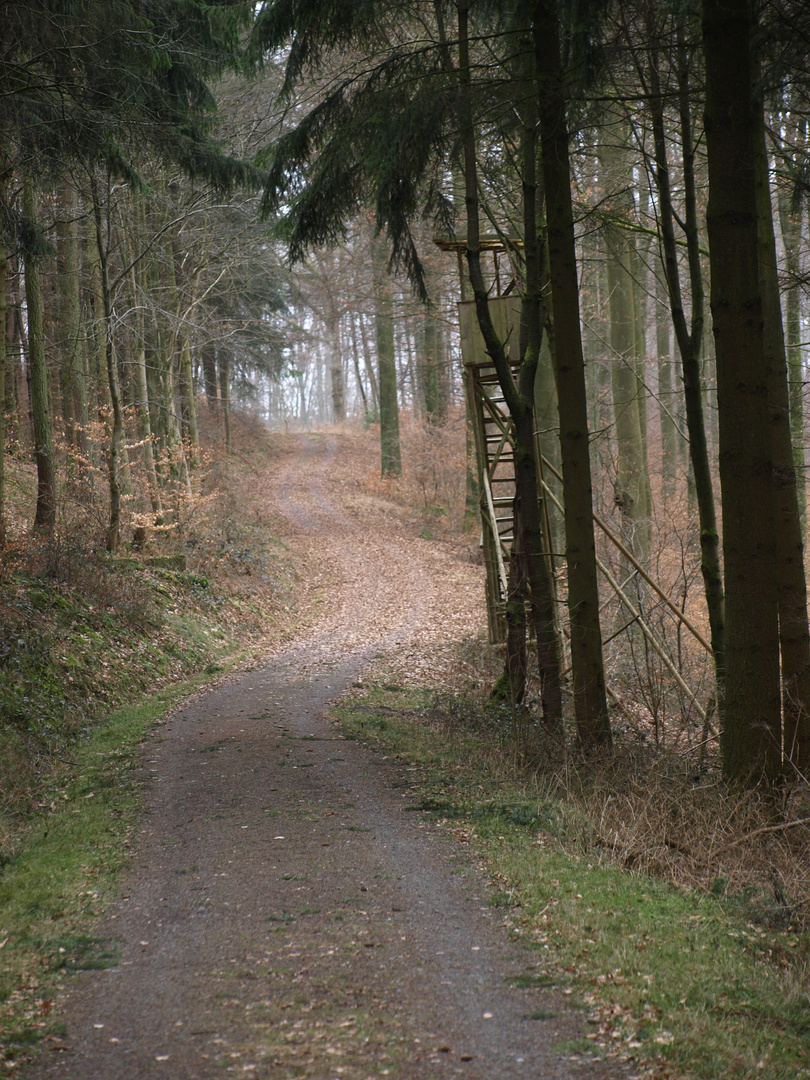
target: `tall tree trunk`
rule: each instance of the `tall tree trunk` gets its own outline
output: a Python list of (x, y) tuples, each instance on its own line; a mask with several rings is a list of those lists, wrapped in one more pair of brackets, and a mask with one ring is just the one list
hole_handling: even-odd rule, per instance
[(370, 334), (366, 329), (362, 314), (359, 316), (360, 324), (360, 336), (363, 352), (364, 366), (368, 377), (371, 390), (372, 408), (372, 414), (379, 417), (379, 392), (378, 383), (374, 367), (369, 340)]
[(111, 412), (110, 425), (110, 437), (107, 456), (110, 509), (105, 545), (107, 551), (116, 552), (119, 548), (121, 524), (121, 478), (120, 471), (123, 428), (123, 416), (117, 360), (114, 346), (112, 300), (110, 285), (108, 261), (109, 243), (109, 215), (107, 219), (107, 231), (103, 225), (101, 204), (94, 180), (92, 193), (96, 243), (100, 273), (101, 296), (103, 315), (104, 353)]
[(219, 406), (215, 347), (210, 343), (206, 343), (202, 349), (202, 365), (205, 396), (208, 407), (213, 411)]
[(357, 331), (354, 314), (355, 313), (349, 312), (349, 321), (353, 361), (356, 382), (362, 403), (364, 417), (368, 417), (369, 411), (368, 402), (364, 382), (361, 373), (359, 363)]
[[(644, 233), (641, 237), (631, 235), (630, 264), (634, 312), (634, 364), (636, 379), (636, 397), (641, 443), (642, 472), (641, 493), (646, 507), (643, 521), (645, 550), (649, 552), (652, 541), (652, 524), (653, 506), (649, 467), (648, 416), (647, 361), (647, 340), (649, 258), (652, 238)], [(637, 215), (643, 219), (649, 215), (649, 192), (646, 185), (641, 185)]]
[(187, 312), (183, 312), (184, 300), (182, 290), (185, 280), (182, 255), (176, 233), (171, 239), (171, 252), (175, 293), (175, 317), (176, 321), (175, 342), (175, 353), (177, 366), (180, 407), (181, 432), (187, 448), (190, 466), (194, 465), (199, 445), (199, 433), (194, 385), (192, 355), (188, 327), (186, 323)]
[(135, 244), (143, 241), (145, 230), (144, 200), (137, 196), (133, 202), (133, 217), (136, 228), (134, 244), (130, 244), (126, 257), (130, 265), (130, 281), (134, 311), (135, 365), (135, 401), (141, 438), (144, 467), (146, 472), (150, 503), (157, 522), (162, 514), (162, 505), (154, 452), (149, 396), (149, 389), (146, 360), (146, 322), (143, 301), (146, 283), (146, 275), (142, 259), (136, 264), (133, 256)]
[(199, 446), (199, 431), (194, 383), (192, 352), (188, 332), (184, 329), (181, 333), (179, 344), (180, 352), (180, 365), (184, 428), (184, 434), (189, 445), (189, 456), (192, 464), (194, 464)]
[(231, 358), (229, 352), (223, 348), (218, 351), (218, 365), (220, 400), (223, 418), (225, 446), (228, 452), (232, 452), (231, 403), (230, 387), (231, 369)]
[[(554, 364), (548, 335), (546, 335), (541, 349), (534, 386), (535, 436), (539, 455), (551, 464), (559, 473), (561, 469), (559, 430), (559, 412), (554, 370)], [(551, 548), (553, 553), (561, 552), (564, 545), (564, 524), (560, 512), (551, 500), (545, 498), (545, 505), (549, 523)], [(562, 487), (550, 471), (541, 468), (542, 478), (555, 494), (562, 507), (563, 501)]]
[(20, 408), (18, 384), (21, 380), (22, 354), (19, 308), (17, 293), (17, 285), (16, 260), (7, 259), (5, 334), (5, 396), (0, 405), (5, 410), (5, 445), (19, 443), (22, 437), (20, 426)]
[(434, 425), (440, 420), (438, 355), (439, 337), (435, 309), (431, 302), (426, 308), (424, 313), (423, 336), (424, 345), (421, 366), (422, 402), (426, 421), (430, 424)]
[(336, 314), (330, 321), (328, 346), (330, 357), (330, 386), (333, 418), (335, 423), (344, 423), (346, 419), (346, 405), (344, 376), (339, 319)]
[(643, 563), (649, 554), (651, 506), (650, 484), (646, 468), (646, 413), (642, 424), (642, 387), (638, 378), (640, 329), (636, 301), (637, 283), (634, 279), (638, 262), (634, 238), (629, 231), (633, 213), (633, 197), (626, 185), (633, 164), (629, 149), (629, 126), (622, 116), (611, 125), (610, 142), (601, 145), (600, 161), (606, 185), (622, 184), (622, 192), (608, 201), (613, 219), (605, 224), (606, 272), (610, 321), (611, 383), (617, 451), (617, 470), (614, 498), (622, 517), (625, 540)]
[(670, 337), (671, 321), (667, 314), (665, 289), (659, 279), (656, 290), (656, 341), (658, 384), (659, 414), (661, 434), (662, 474), (662, 491), (665, 501), (671, 499), (675, 493), (675, 485), (679, 456), (679, 435), (674, 416), (676, 405), (676, 395), (673, 383)]
[(783, 704), (783, 742), (785, 755), (804, 775), (810, 765), (810, 631), (808, 627), (807, 592), (804, 568), (802, 531), (792, 444), (787, 361), (782, 321), (763, 106), (759, 98), (755, 104), (756, 140), (756, 175), (759, 227), (759, 268), (764, 320), (764, 338), (768, 396), (770, 449), (773, 468), (774, 519), (776, 550), (775, 579), (778, 593), (778, 604)]
[(706, 68), (706, 101), (705, 124), (710, 187), (707, 219), (711, 256), (711, 306), (716, 347), (719, 414), (719, 458), (722, 495), (723, 544), (726, 584), (726, 679), (723, 760), (725, 777), (741, 781), (776, 780), (781, 770), (781, 716), (777, 593), (774, 575), (775, 558), (772, 471), (769, 432), (767, 373), (764, 356), (763, 309), (759, 272), (758, 221), (755, 177), (755, 124), (753, 104), (752, 19), (750, 0), (703, 0), (702, 28)]
[[(0, 235), (0, 552), (6, 545), (5, 474), (6, 418), (6, 375), (8, 363), (7, 334), (7, 298), (8, 254), (4, 238)], [(0, 174), (0, 206), (4, 203), (6, 191), (5, 177)]]
[[(546, 553), (544, 549), (540, 507), (543, 495), (538, 481), (534, 430), (534, 384), (541, 350), (544, 316), (541, 300), (543, 273), (537, 230), (538, 213), (542, 204), (536, 172), (537, 130), (535, 58), (531, 40), (523, 43), (524, 78), (521, 97), (521, 160), (526, 288), (522, 307), (521, 360), (517, 386), (514, 380), (508, 358), (494, 327), (481, 266), (478, 185), (475, 136), (472, 111), (468, 29), (468, 2), (458, 5), (459, 31), (459, 121), (464, 157), (467, 221), (467, 261), (480, 329), (514, 425), (515, 494), (513, 557), (524, 561), (536, 637), (543, 717), (550, 730), (562, 728), (562, 704), (559, 650), (554, 599)], [(510, 589), (506, 619), (521, 619), (520, 613), (511, 609), (519, 599), (522, 608), (524, 600)], [(516, 589), (521, 584), (522, 570), (513, 574)], [(519, 651), (511, 659), (520, 661)]]
[(612, 743), (606, 699), (594, 533), (585, 372), (579, 313), (578, 287), (565, 94), (555, 0), (537, 0), (534, 9), (535, 45), (540, 76), (539, 113), (546, 200), (549, 261), (554, 334), (553, 346), (559, 403), (561, 452), (565, 506), (565, 521), (573, 690), (578, 739), (585, 749)]
[[(37, 470), (37, 497), (34, 524), (34, 531), (50, 536), (54, 532), (56, 516), (56, 477), (51, 424), (51, 418), (43, 326), (43, 305), (39, 259), (31, 249), (25, 251), (25, 287), (28, 322), (28, 357), (34, 450)], [(31, 230), (36, 230), (38, 222), (37, 200), (33, 181), (26, 175), (23, 180), (23, 212)]]
[[(793, 205), (791, 185), (783, 181), (778, 190), (778, 203), (781, 231), (785, 252), (785, 271), (789, 281), (785, 293), (785, 330), (790, 400), (790, 418), (794, 465), (796, 472), (797, 497), (803, 536), (806, 532), (807, 500), (804, 418), (800, 303), (801, 287), (799, 282), (803, 216)], [(792, 122), (792, 138), (796, 147), (789, 157), (791, 170), (801, 167), (804, 158), (796, 159), (807, 145), (807, 121), (803, 117)], [(788, 111), (793, 112), (789, 104)]]
[(700, 368), (704, 323), (704, 295), (697, 207), (687, 51), (680, 26), (678, 32), (678, 70), (680, 127), (684, 176), (685, 226), (691, 298), (691, 323), (687, 324), (674, 227), (675, 221), (673, 206), (657, 51), (650, 51), (650, 102), (655, 152), (655, 172), (665, 273), (675, 336), (681, 359), (684, 398), (691, 467), (689, 484), (694, 486), (700, 527), (701, 567), (709, 617), (711, 641), (715, 664), (718, 705), (722, 721), (724, 703), (725, 657), (725, 605), (714, 492), (707, 442)]
[(611, 362), (611, 382), (618, 461), (614, 498), (623, 520), (625, 537), (637, 557), (644, 563), (649, 553), (649, 481), (645, 474), (642, 434), (639, 412), (638, 382), (635, 367), (636, 331), (630, 244), (626, 229), (610, 225), (606, 230), (607, 252), (607, 282), (609, 294)]
[(78, 205), (75, 189), (70, 184), (63, 184), (60, 190), (60, 217), (57, 223), (57, 276), (59, 291), (59, 319), (60, 365), (63, 416), (68, 446), (75, 449), (83, 449), (85, 442), (84, 423), (87, 413), (86, 388), (84, 381), (83, 335), (81, 320), (80, 285), (80, 258), (77, 215)]
[(374, 241), (374, 293), (376, 336), (378, 367), (381, 442), (381, 476), (400, 476), (402, 471), (400, 446), (396, 364), (394, 349), (394, 331), (393, 302), (390, 278), (387, 269), (387, 256), (384, 240), (380, 237)]

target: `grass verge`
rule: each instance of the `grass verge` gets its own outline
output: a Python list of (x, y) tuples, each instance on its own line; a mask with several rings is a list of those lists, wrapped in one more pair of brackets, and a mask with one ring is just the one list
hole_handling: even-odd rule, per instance
[(442, 715), (430, 695), (389, 685), (372, 687), (336, 709), (346, 732), (398, 756), (409, 764), (415, 809), (425, 811), (471, 846), (496, 888), (492, 902), (503, 908), (505, 925), (535, 954), (537, 985), (550, 982), (566, 989), (588, 1010), (589, 1043), (608, 1055), (631, 1062), (637, 1074), (660, 1077), (786, 1080), (810, 1079), (810, 997), (807, 989), (810, 964), (810, 935), (759, 918), (743, 896), (714, 896), (611, 865), (587, 839), (591, 826), (577, 805), (557, 797), (538, 779), (516, 781), (488, 735)]
[(12, 1070), (20, 1054), (45, 1037), (59, 1038), (60, 1030), (50, 1019), (53, 1002), (72, 972), (106, 966), (116, 961), (113, 945), (93, 935), (94, 922), (115, 890), (119, 873), (127, 862), (139, 799), (138, 768), (141, 744), (160, 715), (207, 680), (204, 676), (158, 691), (145, 702), (118, 710), (73, 748), (72, 763), (46, 793), (48, 801), (14, 860), (7, 866), (0, 881), (0, 1064)]

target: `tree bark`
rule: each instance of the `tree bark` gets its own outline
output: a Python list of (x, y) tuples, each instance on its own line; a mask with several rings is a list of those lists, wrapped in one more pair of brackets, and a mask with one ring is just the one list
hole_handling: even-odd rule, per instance
[[(797, 497), (803, 536), (806, 532), (807, 500), (805, 449), (800, 299), (802, 290), (799, 281), (803, 218), (801, 210), (797, 211), (792, 205), (791, 190), (783, 180), (778, 190), (778, 207), (782, 237), (785, 251), (785, 269), (788, 281), (785, 293), (785, 330), (790, 402), (790, 418), (794, 465), (796, 472)], [(789, 153), (788, 160), (791, 171), (799, 166), (796, 158), (807, 143), (806, 119), (802, 118), (793, 122), (793, 136), (796, 150)]]
[(228, 452), (232, 451), (231, 401), (230, 389), (231, 367), (231, 360), (230, 355), (226, 349), (220, 348), (218, 355), (218, 365), (220, 400), (223, 418), (224, 428), (225, 447)]
[(202, 349), (202, 363), (204, 387), (206, 401), (210, 410), (214, 411), (219, 405), (215, 347), (207, 342)]
[(642, 384), (637, 374), (640, 358), (639, 338), (644, 330), (639, 324), (636, 297), (638, 285), (634, 278), (638, 262), (634, 239), (628, 229), (633, 216), (633, 197), (627, 186), (627, 176), (632, 174), (632, 161), (629, 151), (629, 128), (625, 117), (614, 118), (609, 137), (619, 144), (603, 143), (599, 156), (606, 185), (623, 185), (621, 193), (610, 199), (608, 205), (612, 218), (605, 224), (606, 272), (610, 321), (611, 381), (617, 453), (617, 471), (613, 499), (621, 514), (625, 540), (642, 563), (647, 561), (650, 543), (651, 496), (646, 464), (646, 413), (642, 424)]
[[(133, 257), (134, 243), (127, 252), (127, 259), (131, 265), (130, 278), (133, 305), (135, 312), (134, 328), (135, 346), (135, 401), (143, 450), (143, 460), (147, 478), (151, 508), (158, 521), (163, 513), (154, 452), (146, 358), (146, 340), (145, 335), (146, 323), (142, 299), (146, 284), (143, 260), (135, 264)], [(144, 232), (144, 210), (143, 199), (137, 197), (133, 202), (133, 217), (136, 227), (135, 244)]]
[(335, 419), (335, 423), (342, 423), (346, 421), (346, 393), (343, 389), (343, 367), (338, 350), (337, 358), (333, 352), (333, 361), (329, 368), (329, 378), (332, 385), (332, 414)]
[(755, 126), (752, 93), (752, 16), (749, 0), (702, 0), (702, 29), (706, 67), (706, 99), (705, 122), (709, 175), (708, 229), (711, 255), (711, 304), (716, 351), (719, 418), (719, 459), (722, 496), (723, 545), (726, 585), (726, 672), (723, 765), (726, 778), (746, 782), (776, 779), (781, 771), (781, 717), (777, 594), (774, 573), (775, 558), (772, 473), (769, 433), (767, 374), (764, 355), (763, 310), (759, 271), (758, 222), (755, 176)]
[(77, 215), (78, 203), (74, 187), (64, 183), (60, 190), (60, 218), (57, 223), (57, 275), (59, 290), (59, 314), (60, 368), (63, 416), (68, 447), (82, 449), (85, 442), (84, 424), (87, 418), (86, 388), (84, 383), (83, 336), (81, 321), (79, 244)]
[(100, 200), (93, 182), (93, 208), (96, 242), (100, 273), (101, 299), (103, 307), (104, 354), (111, 412), (110, 429), (110, 438), (107, 455), (109, 495), (110, 501), (109, 518), (104, 547), (110, 552), (116, 552), (119, 546), (121, 523), (121, 484), (120, 469), (123, 428), (123, 417), (117, 361), (114, 344), (112, 320), (113, 315), (108, 262), (109, 244), (103, 226)]
[(539, 0), (534, 7), (535, 46), (540, 77), (539, 109), (549, 251), (549, 265), (554, 333), (553, 345), (559, 404), (561, 453), (565, 505), (565, 525), (574, 708), (579, 742), (586, 749), (611, 745), (612, 740), (606, 699), (594, 534), (585, 370), (580, 326), (577, 271), (565, 95), (565, 77), (562, 68), (556, 5), (552, 0)]
[(671, 322), (666, 313), (667, 298), (659, 282), (656, 294), (656, 340), (658, 383), (659, 413), (661, 434), (662, 468), (662, 493), (665, 501), (671, 499), (675, 493), (675, 486), (679, 456), (679, 435), (673, 415), (675, 408), (676, 395), (672, 374), (672, 360), (670, 348), (670, 330)]
[(402, 471), (400, 446), (396, 364), (394, 348), (394, 332), (393, 301), (384, 240), (379, 236), (374, 242), (374, 291), (376, 342), (377, 347), (382, 476), (400, 476)]
[(350, 311), (349, 316), (349, 321), (353, 361), (356, 382), (362, 403), (364, 419), (369, 416), (369, 409), (365, 386), (361, 373), (359, 363), (357, 332), (354, 313)]
[(524, 76), (521, 88), (521, 169), (526, 287), (522, 305), (520, 370), (516, 386), (507, 355), (494, 327), (480, 261), (480, 230), (476, 149), (471, 100), (471, 78), (468, 35), (468, 2), (458, 6), (459, 30), (459, 121), (464, 157), (465, 197), (467, 216), (467, 264), (480, 329), (512, 419), (514, 430), (515, 489), (513, 558), (523, 564), (510, 573), (510, 586), (507, 601), (507, 624), (512, 653), (507, 662), (507, 679), (514, 681), (513, 669), (521, 662), (520, 627), (525, 620), (523, 575), (529, 588), (532, 620), (536, 632), (540, 694), (544, 721), (551, 731), (562, 729), (562, 694), (555, 606), (547, 556), (544, 550), (540, 506), (544, 496), (538, 482), (534, 432), (534, 386), (542, 342), (544, 315), (541, 298), (543, 275), (537, 228), (538, 212), (542, 204), (536, 171), (537, 133), (535, 58), (531, 40), (523, 43)]
[[(33, 251), (25, 251), (25, 287), (28, 322), (28, 354), (34, 450), (37, 470), (37, 498), (33, 531), (49, 536), (54, 532), (56, 517), (56, 477), (52, 438), (51, 417), (44, 341), (43, 306), (39, 259)], [(35, 189), (31, 177), (25, 176), (23, 182), (23, 212), (31, 230), (36, 228), (38, 215)]]
[(759, 98), (755, 104), (756, 140), (756, 176), (759, 228), (759, 268), (764, 320), (764, 339), (768, 397), (770, 449), (773, 468), (774, 521), (776, 548), (775, 580), (777, 589), (783, 702), (783, 744), (785, 757), (804, 775), (810, 763), (810, 630), (808, 626), (807, 593), (804, 569), (802, 528), (792, 442), (787, 360), (781, 310), (763, 103)]
[(685, 47), (679, 42), (678, 65), (680, 127), (684, 174), (685, 226), (691, 300), (691, 321), (687, 324), (674, 227), (675, 219), (672, 201), (669, 166), (657, 52), (653, 46), (650, 52), (650, 98), (655, 158), (655, 173), (665, 274), (675, 337), (681, 359), (684, 398), (691, 467), (690, 487), (694, 485), (700, 528), (701, 568), (708, 611), (718, 694), (718, 708), (722, 721), (725, 671), (725, 604), (715, 501), (706, 433), (700, 366), (703, 336), (705, 303), (698, 226), (691, 111), (689, 101), (689, 74)]
[[(0, 235), (0, 552), (6, 545), (5, 478), (6, 414), (6, 400), (7, 342), (6, 322), (7, 307), (8, 254), (4, 240)], [(6, 190), (5, 177), (0, 175), (0, 204), (3, 203)]]

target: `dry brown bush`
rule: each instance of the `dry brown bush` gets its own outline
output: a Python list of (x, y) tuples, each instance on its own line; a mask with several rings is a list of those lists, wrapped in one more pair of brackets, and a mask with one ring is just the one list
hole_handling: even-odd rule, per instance
[[(423, 528), (432, 533), (462, 529), (466, 488), (466, 457), (465, 416), (462, 408), (454, 408), (442, 424), (426, 424), (408, 412), (400, 415), (400, 434), (402, 457), (402, 476), (396, 479), (380, 477), (378, 455), (369, 465), (366, 481), (368, 488), (409, 507), (420, 519)], [(378, 426), (374, 426), (379, 443)]]

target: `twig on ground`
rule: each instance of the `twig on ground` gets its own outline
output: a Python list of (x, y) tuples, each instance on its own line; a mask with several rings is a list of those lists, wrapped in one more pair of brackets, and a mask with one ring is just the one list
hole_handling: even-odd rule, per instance
[(740, 845), (760, 835), (773, 833), (786, 830), (790, 828), (802, 825), (810, 825), (810, 817), (799, 819), (770, 826), (761, 827), (720, 847), (719, 849), (711, 854), (710, 858), (715, 858), (719, 855)]

